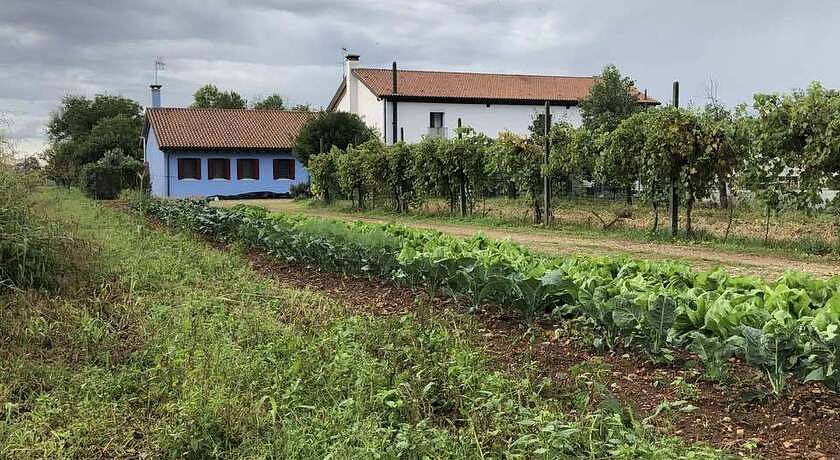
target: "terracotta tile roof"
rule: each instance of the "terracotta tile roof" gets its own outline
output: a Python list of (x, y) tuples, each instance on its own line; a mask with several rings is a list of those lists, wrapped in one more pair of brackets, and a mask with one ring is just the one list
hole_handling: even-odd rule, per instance
[(230, 109), (178, 108), (148, 108), (147, 113), (147, 126), (153, 127), (160, 149), (291, 149), (300, 129), (306, 121), (317, 114), (310, 112), (270, 110)]
[[(587, 96), (597, 77), (582, 77), (477, 73), (461, 72), (399, 70), (397, 77), (398, 98), (409, 99), (429, 99), (474, 100), (478, 101), (491, 100), (518, 102), (543, 102), (547, 100), (560, 103), (576, 103)], [(353, 73), (378, 97), (392, 96), (392, 71), (388, 69), (356, 68)], [(636, 89), (641, 103), (658, 104), (656, 100), (646, 97)]]

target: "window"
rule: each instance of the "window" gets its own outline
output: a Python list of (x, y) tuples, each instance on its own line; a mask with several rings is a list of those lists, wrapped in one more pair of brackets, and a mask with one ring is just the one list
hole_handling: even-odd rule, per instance
[(208, 161), (208, 179), (219, 179), (230, 180), (230, 160), (225, 158), (210, 158)]
[(201, 163), (199, 158), (180, 158), (177, 160), (178, 174), (178, 179), (193, 179), (197, 180), (201, 179)]
[(295, 180), (295, 159), (273, 159), (273, 176), (275, 180), (280, 179), (288, 179)]
[(444, 112), (430, 112), (430, 123), (429, 127), (434, 128), (444, 128)]
[(237, 159), (237, 179), (259, 179), (259, 159)]

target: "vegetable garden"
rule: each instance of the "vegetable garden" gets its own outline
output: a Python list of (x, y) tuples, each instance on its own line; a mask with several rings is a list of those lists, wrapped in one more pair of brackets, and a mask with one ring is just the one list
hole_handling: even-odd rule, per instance
[(347, 223), (299, 216), (269, 215), (264, 209), (242, 206), (231, 209), (214, 208), (201, 201), (138, 201), (134, 204), (149, 216), (171, 226), (229, 243), (241, 243), (287, 261), (343, 273), (364, 274), (425, 290), (430, 295), (449, 295), (468, 305), (494, 304), (519, 311), (526, 321), (547, 313), (561, 318), (581, 318), (597, 331), (596, 346), (610, 349), (616, 347), (635, 349), (657, 362), (672, 361), (675, 351), (687, 347), (701, 358), (710, 376), (722, 373), (730, 356), (738, 356), (764, 373), (774, 394), (781, 395), (790, 374), (804, 381), (821, 381), (836, 391), (840, 388), (840, 277), (825, 281), (792, 271), (771, 284), (757, 278), (729, 275), (723, 269), (698, 273), (679, 263), (656, 263), (626, 259), (574, 257), (552, 258), (540, 256), (512, 243), (484, 238), (456, 239), (433, 231), (410, 229), (402, 226)]

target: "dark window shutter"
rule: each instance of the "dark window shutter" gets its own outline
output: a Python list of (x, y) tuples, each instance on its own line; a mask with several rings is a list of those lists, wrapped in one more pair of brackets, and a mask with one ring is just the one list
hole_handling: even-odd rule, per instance
[(226, 159), (225, 162), (225, 178), (229, 180), (231, 177), (231, 167), (230, 163), (231, 163), (230, 159)]
[(254, 175), (254, 179), (259, 179), (260, 177), (259, 164), (259, 160), (253, 159), (255, 160), (251, 160), (251, 161), (253, 165)]
[(289, 179), (295, 180), (295, 160), (287, 160), (287, 164), (289, 169), (288, 175)]
[(276, 179), (280, 179), (282, 177), (281, 170), (281, 160), (279, 159), (274, 159), (273, 162), (273, 177), (276, 181)]
[(180, 180), (184, 178), (184, 159), (178, 159), (177, 162), (177, 178)]

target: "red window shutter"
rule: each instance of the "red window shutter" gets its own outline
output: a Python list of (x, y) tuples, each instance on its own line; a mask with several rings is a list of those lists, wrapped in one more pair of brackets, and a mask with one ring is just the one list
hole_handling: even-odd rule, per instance
[(239, 159), (237, 161), (237, 179), (240, 180), (243, 178), (243, 164), (244, 166), (243, 160)]
[(225, 162), (225, 178), (229, 180), (231, 177), (231, 170), (230, 172), (231, 167), (230, 163), (230, 159), (226, 159)]
[(287, 164), (289, 169), (288, 175), (289, 179), (294, 180), (295, 178), (295, 161), (293, 160), (287, 160)]
[(249, 160), (251, 161), (253, 165), (254, 175), (254, 179), (258, 180), (260, 177), (259, 164), (259, 160)]
[(273, 162), (273, 178), (276, 180), (281, 178), (282, 177), (281, 170), (281, 160), (279, 159), (274, 159)]
[(177, 162), (177, 178), (180, 180), (184, 178), (184, 160), (182, 159), (178, 159)]

